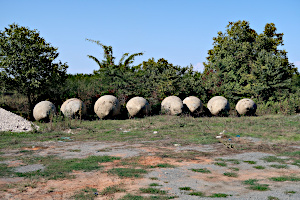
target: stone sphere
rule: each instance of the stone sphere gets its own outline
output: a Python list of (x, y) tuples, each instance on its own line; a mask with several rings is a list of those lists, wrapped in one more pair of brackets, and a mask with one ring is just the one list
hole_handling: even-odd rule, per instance
[(104, 95), (97, 100), (94, 106), (94, 111), (100, 119), (113, 117), (119, 115), (120, 113), (120, 104), (118, 100), (115, 96), (109, 95)]
[(132, 117), (140, 115), (142, 116), (147, 115), (150, 113), (150, 106), (147, 100), (142, 97), (134, 97), (127, 102), (126, 107), (130, 116)]
[(191, 113), (195, 112), (197, 110), (201, 110), (203, 109), (203, 105), (200, 99), (194, 96), (188, 96), (190, 97), (186, 97), (183, 101), (183, 104), (187, 106), (186, 107), (191, 111), (189, 112), (193, 112)]
[(225, 97), (219, 96), (215, 96), (209, 100), (207, 104), (207, 108), (208, 108), (212, 115), (227, 115), (230, 109), (230, 106), (228, 101)]
[(257, 107), (256, 103), (251, 99), (245, 98), (240, 100), (239, 100), (236, 106), (236, 110), (239, 115), (254, 115), (256, 111)]
[(80, 118), (86, 115), (86, 107), (84, 103), (80, 99), (74, 98), (72, 98), (67, 100), (62, 104), (61, 108), (61, 112), (65, 115), (64, 116), (69, 118), (80, 117)]
[(183, 105), (182, 101), (179, 97), (175, 96), (169, 96), (164, 99), (161, 104), (161, 110), (166, 113), (172, 115), (178, 115), (182, 113)]
[(42, 101), (35, 105), (35, 106), (33, 110), (33, 115), (36, 121), (43, 120), (49, 120), (50, 116), (56, 114), (56, 108), (54, 104), (49, 101)]

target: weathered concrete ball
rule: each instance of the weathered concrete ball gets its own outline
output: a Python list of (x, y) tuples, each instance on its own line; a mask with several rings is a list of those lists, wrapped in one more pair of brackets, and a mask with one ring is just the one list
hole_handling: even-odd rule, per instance
[(33, 110), (33, 115), (36, 121), (43, 120), (49, 120), (49, 118), (51, 115), (55, 115), (56, 111), (56, 107), (55, 106), (52, 102), (48, 101), (42, 101), (35, 105), (35, 106)]
[(115, 96), (109, 95), (104, 95), (97, 100), (94, 106), (94, 111), (100, 119), (112, 117), (117, 115), (120, 114), (120, 104), (118, 100)]
[(202, 110), (203, 106), (203, 105), (200, 99), (194, 96), (188, 96), (190, 97), (186, 97), (183, 101), (183, 104), (187, 106), (187, 107), (190, 111), (191, 112), (193, 113), (194, 112), (197, 110)]
[(256, 103), (251, 99), (245, 98), (240, 100), (239, 100), (237, 104), (236, 105), (236, 111), (237, 111), (239, 115), (254, 115), (256, 111), (257, 107)]
[(228, 101), (225, 97), (219, 96), (215, 96), (209, 100), (207, 104), (207, 108), (208, 108), (212, 115), (227, 115), (230, 109), (230, 106)]
[(84, 103), (80, 99), (74, 98), (72, 98), (67, 100), (62, 104), (61, 108), (61, 112), (65, 115), (64, 116), (69, 118), (80, 117), (84, 117), (82, 116), (86, 115), (86, 107)]
[(139, 115), (140, 115), (144, 116), (149, 114), (150, 112), (150, 106), (147, 100), (142, 97), (134, 97), (127, 102), (126, 107), (130, 116), (133, 117)]
[(183, 105), (182, 101), (179, 97), (175, 96), (169, 96), (164, 99), (161, 104), (161, 110), (166, 113), (172, 115), (178, 115), (182, 113)]

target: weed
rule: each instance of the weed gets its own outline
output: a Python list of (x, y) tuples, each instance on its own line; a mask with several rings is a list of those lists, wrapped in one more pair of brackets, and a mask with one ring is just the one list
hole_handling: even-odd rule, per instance
[(300, 158), (300, 151), (295, 151), (291, 152), (284, 152), (279, 155), (284, 156), (295, 157)]
[(205, 196), (203, 192), (195, 191), (188, 194), (192, 196), (197, 196), (204, 197)]
[(110, 195), (120, 192), (125, 192), (126, 190), (122, 188), (122, 185), (113, 185), (115, 186), (110, 186), (105, 188), (105, 189), (102, 190), (100, 194), (103, 195)]
[(192, 190), (191, 187), (181, 187), (178, 189), (188, 191)]
[(14, 173), (11, 169), (7, 164), (0, 164), (0, 177), (3, 177), (12, 176)]
[(117, 175), (121, 178), (139, 178), (143, 175), (141, 174), (145, 174), (148, 172), (144, 169), (140, 169), (124, 168), (114, 168), (108, 171), (109, 174)]
[(214, 165), (221, 166), (222, 167), (226, 167), (228, 165), (224, 162), (215, 162)]
[(264, 191), (269, 190), (269, 186), (268, 188), (269, 185), (265, 184), (259, 184), (257, 179), (248, 179), (250, 180), (243, 181), (243, 184), (247, 185), (251, 185), (247, 188), (253, 190)]
[(80, 159), (76, 158), (72, 159), (59, 159), (53, 156), (49, 156), (47, 157), (35, 157), (33, 162), (37, 162), (37, 161), (46, 166), (45, 170), (41, 171), (41, 170), (33, 172), (21, 173), (15, 173), (19, 176), (22, 177), (26, 177), (30, 178), (35, 177), (41, 177), (49, 179), (54, 179), (71, 178), (73, 178), (67, 174), (71, 172), (74, 170), (93, 171), (92, 170), (100, 169), (102, 167), (98, 164), (100, 163), (109, 162), (120, 159), (121, 158), (116, 157), (106, 156), (90, 156), (84, 159)]
[(269, 157), (265, 157), (261, 159), (267, 162), (272, 162), (285, 163), (286, 159), (282, 159), (275, 156), (267, 156)]
[(286, 169), (289, 167), (286, 165), (280, 165), (274, 164), (269, 166), (275, 168), (280, 169), (284, 169), (282, 168)]
[(125, 195), (123, 198), (119, 199), (121, 200), (164, 200), (178, 198), (177, 196), (151, 196), (147, 197), (134, 195), (130, 194)]
[(295, 191), (285, 191), (284, 193), (287, 195), (295, 194), (297, 192)]
[(154, 166), (150, 166), (150, 168), (175, 168), (176, 166), (166, 163), (160, 163), (162, 164), (158, 164)]
[(97, 189), (88, 187), (86, 187), (86, 188), (79, 191), (75, 193), (72, 197), (72, 199), (79, 200), (88, 200), (86, 199), (93, 200), (98, 194), (98, 193)]
[(233, 172), (226, 172), (222, 174), (225, 176), (232, 177), (238, 177), (238, 174)]
[(259, 166), (253, 166), (253, 168), (263, 170), (261, 169), (265, 169), (265, 167), (264, 166), (257, 165)]
[(71, 152), (81, 152), (81, 149), (70, 149), (72, 150), (68, 150)]
[(256, 164), (256, 161), (242, 161), (249, 164)]
[(240, 164), (240, 161), (236, 159), (227, 159), (224, 161), (232, 162), (230, 163), (236, 164)]
[(195, 172), (206, 173), (211, 173), (211, 171), (206, 168), (202, 168), (198, 169), (189, 169)]
[(288, 176), (282, 176), (278, 177), (273, 177), (269, 178), (270, 180), (278, 182), (291, 181), (295, 182), (300, 181), (300, 177)]
[(163, 195), (167, 193), (166, 191), (155, 188), (148, 187), (150, 188), (140, 188), (140, 191), (143, 193), (154, 194), (158, 194)]
[(268, 196), (268, 200), (279, 200), (279, 198), (271, 196)]
[(230, 195), (222, 193), (221, 193), (215, 193), (207, 197), (218, 198), (225, 198)]
[(239, 168), (230, 167), (229, 169), (231, 169), (233, 171), (239, 171)]
[(158, 180), (158, 178), (156, 177), (151, 177), (148, 179), (153, 180)]
[(152, 183), (148, 185), (151, 187), (156, 186), (162, 186), (160, 184), (156, 183)]

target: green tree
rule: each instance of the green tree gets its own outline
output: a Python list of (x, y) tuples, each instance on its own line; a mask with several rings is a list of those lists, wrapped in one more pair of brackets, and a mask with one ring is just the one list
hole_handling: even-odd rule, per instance
[(207, 63), (204, 63), (205, 69), (204, 74), (204, 79), (214, 80), (212, 81), (207, 81), (205, 85), (207, 91), (211, 91), (215, 95), (223, 95), (232, 100), (236, 101), (243, 97), (255, 97), (265, 101), (272, 97), (276, 96), (275, 92), (280, 93), (288, 89), (292, 76), (296, 73), (296, 69), (293, 64), (289, 63), (286, 50), (279, 50), (278, 47), (283, 44), (283, 33), (276, 33), (276, 26), (272, 23), (266, 25), (263, 33), (257, 34), (255, 30), (251, 29), (248, 21), (239, 21), (237, 22), (230, 22), (226, 27), (226, 33), (218, 32), (218, 36), (213, 38), (213, 49), (208, 51)]
[(60, 62), (54, 64), (54, 60), (58, 57), (57, 48), (53, 47), (42, 38), (37, 30), (31, 30), (26, 27), (20, 26), (16, 24), (12, 24), (7, 28), (0, 32), (0, 64), (1, 80), (5, 86), (18, 91), (18, 92), (27, 96), (31, 115), (34, 106), (38, 99), (51, 98), (52, 95), (58, 92), (57, 90), (59, 86), (61, 86), (66, 76), (67, 65)]
[(132, 62), (133, 63), (136, 56), (140, 56), (144, 54), (141, 52), (132, 54), (124, 53), (117, 65), (115, 62), (115, 58), (113, 55), (113, 50), (111, 46), (107, 46), (103, 44), (99, 41), (88, 39), (85, 40), (95, 43), (103, 48), (104, 52), (104, 59), (101, 61), (94, 56), (90, 55), (87, 56), (95, 61), (99, 66), (99, 70), (94, 70), (95, 76), (99, 78), (100, 86), (104, 89), (105, 93), (116, 95), (120, 99), (120, 103), (124, 105), (127, 100), (130, 96), (134, 95), (135, 91), (134, 92), (135, 83), (133, 75), (133, 72), (136, 70), (137, 66), (132, 66)]

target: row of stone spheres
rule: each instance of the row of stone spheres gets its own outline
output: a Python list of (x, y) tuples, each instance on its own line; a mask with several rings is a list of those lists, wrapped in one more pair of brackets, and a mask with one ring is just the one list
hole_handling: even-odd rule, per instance
[[(194, 96), (187, 97), (182, 101), (179, 97), (175, 96), (169, 96), (164, 99), (161, 104), (161, 109), (162, 113), (173, 115), (178, 115), (182, 113), (184, 108), (188, 108), (188, 110), (192, 113), (203, 110), (203, 105), (200, 99)], [(115, 117), (120, 114), (121, 107), (119, 101), (115, 96), (109, 95), (104, 95), (97, 100), (94, 106), (94, 111), (100, 119), (109, 118)], [(61, 107), (61, 111), (65, 117), (71, 118), (84, 116), (87, 112), (85, 104), (81, 100), (76, 98), (72, 98), (64, 102)], [(148, 115), (150, 112), (150, 106), (147, 100), (142, 97), (134, 97), (127, 102), (126, 107), (128, 112), (131, 117)], [(229, 103), (227, 99), (221, 96), (216, 96), (208, 100), (207, 107), (211, 114), (215, 116), (219, 115), (222, 113), (228, 113), (230, 109)], [(41, 101), (34, 107), (33, 114), (34, 117), (37, 121), (46, 119), (50, 116), (56, 114), (56, 108), (54, 104), (49, 101)], [(239, 100), (236, 106), (236, 110), (239, 115), (254, 115), (256, 111), (257, 106), (253, 100), (246, 98)]]

